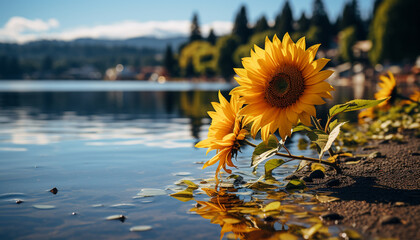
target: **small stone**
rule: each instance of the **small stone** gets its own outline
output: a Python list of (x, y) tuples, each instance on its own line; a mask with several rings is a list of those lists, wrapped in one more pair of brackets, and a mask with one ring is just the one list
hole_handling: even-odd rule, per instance
[(321, 179), (325, 177), (325, 176), (324, 172), (318, 169), (319, 170), (316, 170), (312, 172), (311, 173), (309, 176), (310, 177), (313, 179), (317, 179), (315, 178)]
[(340, 185), (340, 181), (337, 179), (333, 179), (329, 181), (325, 184), (329, 187), (331, 187)]
[(313, 182), (313, 179), (309, 176), (305, 176), (300, 179), (306, 182)]
[(418, 152), (414, 152), (410, 155), (413, 156), (420, 156), (420, 153)]
[(336, 213), (328, 213), (320, 216), (321, 220), (327, 221), (331, 221), (342, 220), (344, 217)]
[(384, 216), (380, 218), (380, 221), (381, 225), (392, 224), (400, 224), (402, 223), (400, 219), (398, 217), (392, 216), (386, 215), (388, 216)]
[(395, 202), (394, 205), (395, 206), (399, 207), (407, 205), (403, 202)]
[(124, 222), (126, 219), (127, 218), (123, 215), (113, 215), (108, 217), (107, 216), (106, 220), (118, 220), (122, 222)]
[(49, 191), (54, 194), (57, 194), (58, 190), (55, 186), (54, 188), (53, 188), (50, 190)]

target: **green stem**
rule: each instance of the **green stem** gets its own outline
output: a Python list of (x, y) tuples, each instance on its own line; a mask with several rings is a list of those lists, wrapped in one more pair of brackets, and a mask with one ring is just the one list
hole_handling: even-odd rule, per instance
[(408, 100), (414, 103), (420, 103), (418, 102), (413, 100), (408, 97), (405, 96), (397, 93), (396, 97), (397, 96), (399, 98), (406, 100)]
[[(323, 131), (326, 133), (328, 132), (324, 131), (320, 123), (319, 122), (315, 117), (311, 116), (311, 118), (314, 123), (315, 127), (319, 130)], [(333, 157), (334, 153), (333, 150), (330, 148), (329, 147), (328, 151), (331, 157), (332, 155)], [(325, 128), (327, 128), (327, 127), (329, 123), (328, 121), (328, 123)], [(331, 117), (329, 120), (330, 122)]]
[[(332, 167), (336, 170), (337, 173), (341, 173), (342, 172), (341, 170), (336, 164), (319, 159), (306, 157), (304, 156), (297, 156), (290, 154), (291, 155), (278, 152), (276, 152), (276, 155), (279, 156), (293, 159), (310, 161), (311, 162), (320, 163), (331, 166)], [(243, 141), (247, 144), (254, 147), (256, 147), (258, 146), (254, 144), (245, 139)]]

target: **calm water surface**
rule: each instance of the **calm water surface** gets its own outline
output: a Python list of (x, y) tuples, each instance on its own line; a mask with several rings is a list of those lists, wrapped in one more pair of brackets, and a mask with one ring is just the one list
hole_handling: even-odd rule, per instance
[[(52, 81), (33, 86), (8, 82), (8, 86), (0, 82), (0, 239), (192, 239), (219, 239), (221, 227), (200, 216), (189, 211), (196, 201), (182, 202), (168, 196), (181, 188), (173, 183), (182, 179), (190, 179), (197, 182), (214, 176), (214, 166), (201, 170), (202, 163), (210, 158), (205, 156), (205, 149), (194, 149), (194, 144), (206, 136), (209, 123), (206, 112), (211, 109), (210, 102), (217, 100), (216, 89), (230, 90), (231, 85), (212, 85), (212, 91), (204, 91), (209, 85), (182, 84), (178, 85), (134, 85), (115, 84), (113, 89), (106, 82), (80, 86), (77, 82), (54, 86)], [(252, 149), (246, 147), (236, 163), (239, 169), (233, 171), (255, 180), (258, 176), (252, 174), (249, 165)], [(143, 188), (154, 188), (163, 190), (165, 194), (151, 197), (135, 198)], [(293, 171), (293, 165), (276, 170), (275, 175), (279, 180)], [(141, 232), (131, 232), (129, 228), (139, 225), (150, 225), (152, 230)], [(117, 220), (107, 221), (106, 216), (123, 214), (127, 219), (123, 222)], [(38, 209), (34, 205), (53, 205), (54, 209)], [(48, 191), (55, 187), (59, 190), (56, 195)], [(207, 195), (198, 195), (197, 199), (205, 199)], [(309, 150), (300, 154), (313, 154)], [(22, 204), (16, 204), (16, 200), (23, 200)], [(240, 196), (242, 200), (250, 196)]]

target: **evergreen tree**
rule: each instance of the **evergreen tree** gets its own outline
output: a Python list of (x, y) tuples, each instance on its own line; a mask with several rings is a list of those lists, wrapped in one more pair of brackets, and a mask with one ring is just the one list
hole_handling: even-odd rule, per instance
[(343, 30), (349, 27), (354, 27), (356, 32), (356, 36), (358, 40), (365, 39), (366, 37), (366, 32), (364, 28), (362, 20), (360, 16), (360, 12), (358, 8), (358, 5), (356, 0), (352, 0), (352, 1), (346, 4), (343, 10), (342, 16), (341, 16), (339, 24), (338, 23), (339, 30)]
[(286, 1), (282, 10), (281, 14), (277, 15), (276, 19), (275, 20), (275, 24), (274, 28), (277, 34), (281, 36), (282, 36), (287, 32), (290, 34), (294, 33), (293, 32), (293, 17), (289, 2), (287, 1)]
[(233, 35), (229, 35), (223, 37), (219, 39), (216, 46), (218, 51), (217, 68), (222, 76), (227, 80), (231, 78), (234, 74), (233, 68), (235, 67), (234, 58), (233, 60), (234, 52), (239, 45), (240, 44), (240, 40), (237, 36)]
[(309, 30), (310, 25), (310, 21), (309, 20), (306, 16), (304, 12), (303, 11), (301, 16), (297, 22), (297, 31), (298, 31), (302, 33), (304, 33)]
[(372, 48), (369, 55), (371, 62), (375, 64), (387, 60), (394, 62), (402, 61), (405, 60), (414, 61), (420, 52), (420, 31), (417, 24), (420, 22), (420, 16), (418, 12), (420, 8), (420, 1), (416, 0), (385, 0), (378, 8), (372, 22), (370, 39), (372, 42)]
[(194, 13), (191, 25), (190, 42), (197, 41), (195, 40), (200, 40), (202, 39), (201, 32), (198, 19), (198, 14), (196, 13)]
[(373, 12), (373, 16), (375, 16), (376, 12), (376, 11), (380, 5), (383, 1), (384, 0), (376, 0), (374, 1)]
[(217, 38), (214, 32), (213, 28), (211, 28), (209, 34), (207, 38), (207, 41), (213, 45), (216, 43)]
[(328, 47), (330, 39), (331, 39), (331, 30), (332, 30), (330, 22), (327, 14), (324, 7), (322, 0), (314, 0), (312, 17), (311, 20), (311, 27), (316, 34), (314, 34), (314, 41), (322, 44), (321, 47)]
[(255, 25), (254, 29), (254, 33), (258, 33), (263, 32), (269, 30), (269, 26), (267, 20), (265, 16), (261, 16), (263, 17), (259, 18)]
[(241, 6), (240, 10), (236, 16), (234, 23), (233, 29), (232, 30), (232, 34), (237, 36), (239, 37), (242, 44), (247, 42), (251, 34), (251, 31), (248, 26), (248, 22), (246, 14), (246, 10), (245, 6)]
[(176, 59), (174, 58), (172, 49), (171, 45), (168, 45), (166, 48), (164, 58), (164, 66), (168, 74), (172, 77), (176, 75)]

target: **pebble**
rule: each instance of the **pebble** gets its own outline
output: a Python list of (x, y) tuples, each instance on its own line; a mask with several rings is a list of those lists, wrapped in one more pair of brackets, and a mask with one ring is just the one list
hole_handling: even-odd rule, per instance
[(341, 183), (340, 182), (338, 179), (333, 179), (329, 181), (325, 184), (329, 187), (336, 186), (337, 186)]
[(414, 152), (410, 155), (413, 156), (420, 156), (420, 153), (418, 152)]
[(55, 186), (54, 188), (53, 188), (50, 190), (49, 191), (54, 194), (57, 194), (58, 190)]
[(398, 217), (392, 216), (386, 215), (388, 216), (384, 216), (380, 218), (380, 221), (381, 225), (392, 224), (400, 224), (402, 223), (400, 219)]
[(321, 179), (325, 177), (325, 176), (324, 172), (318, 169), (318, 170), (313, 171), (309, 176), (309, 177), (313, 179), (320, 178), (321, 178)]
[(328, 213), (320, 216), (321, 220), (329, 221), (342, 220), (344, 217), (336, 213)]

